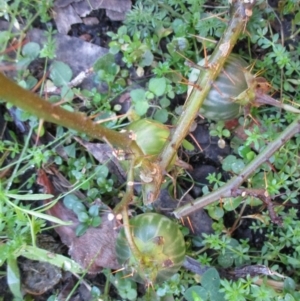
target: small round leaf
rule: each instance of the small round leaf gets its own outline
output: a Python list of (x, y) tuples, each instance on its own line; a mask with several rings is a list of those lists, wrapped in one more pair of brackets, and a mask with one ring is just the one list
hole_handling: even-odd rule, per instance
[(59, 86), (63, 86), (70, 82), (71, 79), (73, 74), (71, 68), (66, 64), (60, 61), (54, 61), (51, 65), (50, 77), (55, 85), (56, 86), (61, 87)]
[(165, 93), (166, 89), (166, 84), (167, 86), (166, 79), (164, 78), (152, 78), (149, 82), (149, 91), (153, 92), (157, 97), (159, 97), (163, 95)]

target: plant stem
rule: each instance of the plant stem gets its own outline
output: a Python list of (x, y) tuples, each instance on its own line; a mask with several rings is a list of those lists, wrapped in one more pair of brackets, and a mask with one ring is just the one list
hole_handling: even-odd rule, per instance
[(208, 67), (206, 72), (201, 72), (196, 84), (193, 88), (191, 93), (188, 97), (184, 106), (183, 111), (178, 121), (176, 126), (171, 134), (171, 139), (167, 142), (163, 151), (158, 160), (162, 170), (166, 170), (177, 151), (177, 150), (188, 133), (190, 128), (209, 92), (212, 84), (219, 74), (220, 73), (227, 58), (229, 56), (241, 33), (245, 27), (247, 21), (246, 12), (246, 8), (249, 10), (249, 5), (245, 7), (244, 1), (240, 0), (232, 4), (231, 15), (231, 19), (228, 26), (211, 57), (210, 56)]
[(285, 110), (291, 112), (300, 114), (300, 110), (290, 105), (286, 104), (283, 103), (275, 99), (268, 95), (257, 92), (256, 91), (255, 97), (256, 95), (255, 102), (253, 103), (260, 105), (269, 105), (277, 107)]
[(132, 254), (137, 262), (141, 262), (142, 255), (135, 243), (132, 234), (131, 227), (129, 222), (128, 211), (128, 200), (132, 200), (133, 194), (134, 193), (132, 184), (134, 180), (134, 171), (133, 173), (134, 165), (134, 160), (131, 160), (131, 165), (128, 172), (127, 180), (127, 189), (125, 194), (121, 202), (122, 206), (121, 208), (122, 210), (123, 225), (126, 239)]
[(121, 149), (131, 151), (136, 156), (143, 156), (142, 152), (134, 141), (129, 138), (129, 134), (120, 133), (95, 123), (85, 115), (81, 113), (70, 112), (43, 99), (29, 91), (22, 88), (12, 81), (0, 73), (0, 98), (7, 102), (9, 102), (18, 107), (46, 121), (51, 122), (88, 135), (94, 138), (110, 142), (114, 146), (121, 148)]
[(297, 116), (296, 120), (287, 127), (274, 141), (270, 142), (266, 148), (250, 163), (246, 166), (240, 174), (231, 179), (228, 183), (221, 187), (217, 190), (211, 193), (200, 198), (195, 199), (194, 202), (178, 208), (173, 213), (177, 218), (181, 218), (218, 200), (223, 198), (232, 197), (232, 191), (240, 186), (259, 166), (265, 162), (281, 147), (290, 139), (296, 134), (300, 132), (300, 116)]

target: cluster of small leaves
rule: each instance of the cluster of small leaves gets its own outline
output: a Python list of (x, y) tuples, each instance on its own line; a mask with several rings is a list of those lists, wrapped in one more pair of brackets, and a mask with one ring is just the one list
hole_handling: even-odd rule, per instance
[(200, 285), (196, 285), (192, 286), (185, 291), (184, 296), (187, 301), (210, 301), (208, 300), (224, 301), (224, 295), (220, 290), (220, 278), (219, 274), (216, 269), (212, 268), (211, 268), (204, 273), (201, 278), (201, 287)]
[(290, 99), (289, 93), (293, 93), (295, 99), (299, 99), (299, 82), (297, 79), (300, 73), (300, 66), (299, 61), (300, 53), (298, 48), (292, 50), (287, 48), (289, 46), (283, 46), (280, 40), (279, 33), (270, 33), (267, 24), (266, 26), (257, 30), (256, 34), (251, 36), (252, 43), (256, 43), (263, 49), (267, 50), (265, 55), (262, 60), (258, 60), (255, 67), (259, 70), (267, 70), (266, 75), (270, 81), (274, 89), (279, 90), (281, 88), (286, 95), (286, 99)]
[[(190, 44), (194, 47), (199, 44), (195, 40), (194, 36), (207, 37), (208, 33), (212, 37), (219, 37), (226, 25), (215, 16), (219, 11), (217, 7), (211, 14), (203, 13), (204, 9), (203, 5), (205, 1), (201, 0), (197, 1), (174, 1), (170, 0), (163, 3), (160, 1), (137, 1), (136, 6), (128, 13), (124, 22), (125, 26), (120, 27), (117, 34), (110, 32), (108, 34), (112, 39), (110, 46), (110, 51), (115, 54), (121, 51), (123, 54), (123, 59), (127, 66), (137, 65), (141, 67), (149, 66), (154, 62), (154, 57), (158, 55), (163, 62), (167, 62), (168, 66), (177, 70), (182, 74), (186, 75), (188, 69), (184, 67), (184, 63), (183, 55), (197, 61), (198, 59), (197, 49), (191, 50)], [(169, 52), (167, 53), (162, 51), (159, 44), (163, 39)], [(205, 46), (209, 48), (212, 44), (207, 42)]]
[(4, 186), (0, 185), (0, 204), (1, 208), (0, 213), (0, 235), (3, 241), (0, 246), (0, 266), (3, 266), (6, 262), (7, 283), (14, 297), (22, 299), (21, 288), (21, 280), (20, 273), (17, 262), (18, 255), (16, 255), (17, 251), (26, 245), (35, 242), (35, 237), (45, 225), (44, 220), (35, 218), (35, 212), (30, 210), (28, 205), (25, 205), (22, 201), (26, 200), (31, 202), (47, 198), (47, 195), (21, 194), (14, 190), (8, 191)]
[(116, 273), (116, 275), (114, 276), (110, 276), (111, 281), (113, 285), (117, 288), (119, 294), (123, 301), (124, 300), (131, 300), (133, 301), (137, 299), (137, 284), (132, 279), (124, 277), (123, 276), (121, 273)]
[(281, 212), (280, 214), (283, 218), (283, 226), (279, 228), (270, 226), (266, 228), (266, 241), (261, 251), (261, 256), (259, 262), (260, 263), (268, 265), (277, 261), (282, 263), (283, 266), (275, 264), (273, 269), (281, 273), (286, 270), (292, 278), (297, 282), (299, 281), (300, 275), (297, 268), (300, 263), (299, 258), (299, 254), (300, 250), (298, 246), (299, 246), (300, 234), (299, 229), (298, 210), (291, 208), (286, 212)]
[[(94, 96), (94, 102), (92, 104), (96, 106), (99, 110), (103, 110), (108, 111), (109, 108), (104, 106), (109, 105), (110, 100), (116, 95), (121, 92), (126, 88), (127, 84), (126, 80), (129, 76), (129, 72), (125, 69), (121, 69), (119, 65), (115, 63), (115, 58), (113, 53), (108, 53), (98, 59), (94, 64), (93, 69), (95, 74), (94, 78), (94, 82), (100, 86), (98, 90), (103, 91), (97, 95), (96, 91), (93, 92)], [(85, 90), (83, 94), (84, 96), (88, 96), (88, 91)]]
[(77, 226), (76, 231), (75, 230), (77, 236), (81, 236), (82, 235), (86, 232), (89, 227), (98, 227), (101, 223), (101, 218), (99, 215), (99, 206), (97, 205), (92, 205), (87, 211), (87, 209), (81, 201), (73, 194), (69, 194), (64, 197), (64, 198), (63, 202), (66, 208), (67, 208), (73, 211), (77, 216), (78, 220), (81, 223)]
[(221, 287), (220, 292), (224, 293), (225, 299), (223, 300), (238, 301), (254, 301), (258, 300), (263, 301), (263, 300), (274, 301), (296, 301), (299, 297), (299, 293), (295, 292), (295, 283), (292, 279), (288, 278), (284, 280), (283, 285), (283, 292), (276, 291), (276, 289), (264, 283), (260, 285), (255, 284), (255, 281), (259, 278), (252, 278), (249, 276), (245, 279), (242, 278), (236, 281), (234, 281), (223, 279), (220, 281)]
[[(21, 23), (23, 22), (24, 18), (28, 24), (30, 24), (39, 17), (42, 22), (46, 22), (51, 19), (50, 10), (53, 5), (53, 0), (43, 0), (39, 1), (37, 6), (35, 1), (25, 0), (19, 0), (11, 2), (12, 1), (3, 0), (0, 4), (0, 16), (5, 18), (9, 23), (15, 25), (13, 26), (21, 30)], [(17, 35), (11, 32), (11, 28), (10, 29), (1, 31), (0, 36), (1, 45), (0, 52), (5, 50), (9, 41), (13, 37)]]
[(189, 285), (189, 282), (193, 282), (193, 280), (189, 278), (189, 274), (187, 274), (187, 279), (183, 279), (183, 275), (178, 273), (176, 273), (169, 279), (163, 283), (161, 284), (156, 284), (155, 287), (156, 295), (161, 298), (161, 297), (170, 296), (174, 296), (174, 297), (183, 295)]
[(201, 244), (202, 245), (209, 249), (214, 250), (215, 254), (213, 256), (217, 261), (219, 266), (226, 268), (236, 266), (240, 266), (249, 264), (250, 262), (249, 250), (250, 250), (249, 244), (245, 241), (238, 242), (237, 240), (224, 236), (219, 230), (219, 235), (217, 231), (215, 232), (217, 233), (208, 235), (209, 234), (204, 234)]
[(153, 118), (163, 123), (167, 121), (168, 117), (168, 110), (166, 109), (171, 103), (170, 99), (174, 99), (174, 92), (170, 82), (165, 76), (160, 78), (151, 78), (148, 84), (148, 89), (146, 90), (141, 88), (132, 90), (130, 93), (134, 110), (139, 116), (143, 116), (147, 113), (149, 108), (152, 107), (154, 110)]

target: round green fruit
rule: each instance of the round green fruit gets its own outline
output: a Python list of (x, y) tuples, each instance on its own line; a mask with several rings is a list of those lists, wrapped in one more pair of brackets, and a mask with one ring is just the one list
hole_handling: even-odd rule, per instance
[(166, 280), (178, 271), (182, 264), (185, 256), (185, 242), (182, 234), (179, 229), (178, 225), (165, 216), (155, 213), (147, 213), (136, 216), (130, 220), (130, 224), (133, 240), (140, 254), (140, 258), (135, 258), (129, 246), (125, 236), (124, 229), (121, 230), (117, 238), (116, 249), (118, 262), (126, 268), (126, 275), (132, 275), (136, 281), (142, 282), (148, 284), (158, 281)]
[[(234, 99), (247, 89), (248, 85), (245, 74), (245, 67), (247, 67), (247, 63), (239, 56), (231, 54), (226, 61), (223, 70), (215, 81), (200, 110), (200, 114), (204, 116), (205, 118), (213, 120), (229, 120), (238, 117), (243, 111), (240, 104), (234, 102)], [(193, 68), (189, 77), (189, 81), (196, 82), (199, 76), (200, 72), (205, 72), (195, 68)], [(206, 60), (202, 60), (197, 64), (200, 66), (204, 66)], [(190, 93), (193, 87), (189, 87), (188, 93)]]
[(169, 128), (165, 125), (158, 122), (154, 120), (148, 119), (140, 119), (133, 122), (129, 125), (127, 129), (133, 132), (135, 136), (133, 137), (138, 145), (142, 150), (145, 155), (158, 155), (162, 150), (164, 145), (170, 134)]

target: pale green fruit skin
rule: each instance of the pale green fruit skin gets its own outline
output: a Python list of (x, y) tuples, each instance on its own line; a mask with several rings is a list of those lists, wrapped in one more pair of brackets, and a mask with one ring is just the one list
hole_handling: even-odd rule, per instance
[[(221, 71), (213, 86), (212, 87), (200, 110), (201, 115), (208, 119), (215, 120), (229, 120), (237, 117), (241, 115), (243, 111), (241, 106), (239, 104), (235, 103), (233, 99), (248, 88), (244, 70), (243, 69), (248, 66), (245, 61), (237, 55), (231, 54), (228, 58), (224, 66), (225, 72)], [(193, 68), (189, 77), (189, 81), (196, 82), (199, 76), (200, 72), (205, 72), (195, 68)], [(197, 65), (204, 66), (206, 60), (201, 60)], [(188, 93), (190, 93), (193, 87), (189, 87)]]
[(158, 122), (154, 120), (148, 119), (142, 119), (135, 121), (130, 124), (127, 129), (131, 131), (136, 135), (135, 139), (138, 145), (142, 150), (145, 155), (158, 155), (162, 150), (164, 145), (168, 138), (170, 134), (169, 128), (165, 125)]
[[(168, 279), (178, 271), (182, 265), (185, 255), (185, 242), (182, 234), (179, 229), (178, 225), (165, 216), (155, 213), (145, 213), (135, 217), (130, 220), (130, 225), (132, 228), (132, 232), (133, 238), (139, 249), (151, 264), (151, 265), (145, 272), (145, 269), (139, 269), (139, 264), (132, 255), (125, 236), (123, 228), (120, 232), (117, 238), (116, 249), (118, 261), (121, 265), (127, 266), (127, 270), (124, 274), (128, 274), (134, 271), (134, 277), (136, 281), (144, 282), (146, 281), (150, 282), (163, 281)], [(157, 243), (158, 237), (161, 243)]]

